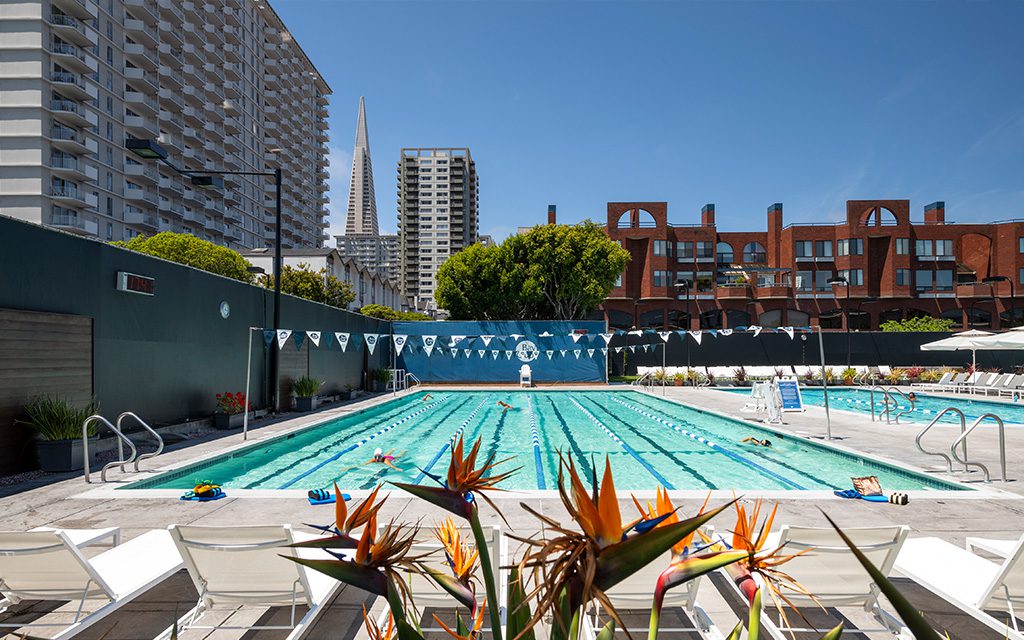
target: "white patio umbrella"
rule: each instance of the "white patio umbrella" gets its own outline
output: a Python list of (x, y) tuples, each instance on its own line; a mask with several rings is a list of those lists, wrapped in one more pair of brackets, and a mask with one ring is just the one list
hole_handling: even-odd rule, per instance
[(934, 350), (943, 351), (972, 350), (972, 369), (976, 367), (976, 350), (983, 349), (997, 349), (1001, 347), (988, 346), (984, 342), (994, 335), (989, 332), (971, 329), (954, 335), (947, 338), (928, 343), (921, 345), (920, 349), (930, 351)]
[(998, 334), (993, 334), (975, 339), (976, 348), (993, 349), (1005, 349), (1009, 350), (1020, 349), (1024, 349), (1024, 327), (1020, 327)]

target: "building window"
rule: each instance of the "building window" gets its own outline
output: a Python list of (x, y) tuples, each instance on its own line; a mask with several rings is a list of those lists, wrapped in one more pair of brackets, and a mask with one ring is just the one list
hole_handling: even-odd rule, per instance
[(863, 255), (863, 250), (862, 239), (842, 239), (837, 241), (836, 256)]
[(655, 257), (660, 256), (662, 257), (667, 255), (667, 241), (661, 240), (655, 240), (653, 244), (653, 252)]
[(953, 291), (953, 270), (937, 270), (935, 273), (935, 291)]
[(757, 242), (752, 242), (745, 245), (743, 253), (743, 261), (749, 263), (762, 263), (766, 262), (766, 253), (763, 245)]
[(838, 271), (838, 276), (846, 279), (849, 286), (863, 286), (863, 269), (851, 269), (849, 270), (842, 270)]
[(915, 288), (917, 292), (930, 291), (933, 289), (933, 272), (930, 270), (919, 270), (915, 272)]
[(796, 271), (796, 290), (799, 291), (809, 292), (812, 290), (813, 272), (811, 271)]
[(933, 257), (933, 244), (931, 240), (917, 240), (915, 243), (915, 255), (919, 257)]
[(623, 275), (620, 273), (617, 277), (614, 286), (615, 287), (617, 288), (622, 286)]
[(696, 291), (701, 292), (709, 292), (713, 291), (714, 285), (714, 276), (713, 272), (707, 271), (700, 271), (695, 273), (695, 283)]
[(1024, 268), (1021, 268), (1019, 272), (1019, 282), (1020, 284), (1024, 284)]
[[(719, 242), (716, 246), (716, 260), (720, 263), (731, 263), (733, 260), (733, 250), (731, 244), (724, 242)], [(1024, 238), (1022, 238), (1022, 248), (1021, 250), (1024, 254)]]
[(935, 255), (938, 257), (953, 257), (953, 240), (935, 240)]
[(898, 286), (910, 286), (910, 269), (896, 269), (895, 274), (895, 284)]
[(676, 242), (677, 260), (682, 261), (687, 260), (692, 261), (694, 257), (694, 242), (689, 241)]
[(797, 241), (795, 244), (795, 256), (798, 258), (813, 257), (813, 246), (811, 241)]
[(896, 255), (905, 255), (909, 254), (909, 248), (910, 242), (909, 238), (896, 238)]
[(1019, 253), (1024, 253), (1024, 237), (1020, 237), (1019, 240), (1019, 245), (1018, 250), (1019, 248)]
[(709, 260), (713, 258), (713, 243), (709, 241), (698, 241), (696, 244), (696, 258), (699, 260)]
[(828, 240), (815, 241), (815, 256), (819, 258), (828, 257), (832, 257), (832, 242)]
[(669, 283), (669, 272), (661, 270), (655, 270), (653, 273), (653, 285), (656, 287), (667, 287)]
[(827, 281), (833, 277), (833, 272), (826, 270), (814, 271), (815, 285), (815, 291), (820, 292), (828, 292), (832, 290), (832, 286)]

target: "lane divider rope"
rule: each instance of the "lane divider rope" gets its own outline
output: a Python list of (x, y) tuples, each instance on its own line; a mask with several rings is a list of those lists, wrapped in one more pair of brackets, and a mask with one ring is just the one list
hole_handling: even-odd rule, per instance
[(535, 415), (532, 404), (532, 396), (527, 396), (527, 408), (531, 432), (531, 436), (537, 475), (537, 484), (538, 490), (546, 490), (546, 484), (543, 469), (538, 432)]
[(669, 427), (694, 441), (705, 445), (721, 453), (734, 460), (759, 471), (787, 485), (799, 490), (807, 489), (783, 476), (737, 454), (728, 450), (700, 435), (691, 432), (671, 422), (667, 421), (611, 395), (612, 400), (650, 419)]
[(674, 490), (676, 488), (646, 461), (630, 446), (577, 401), (571, 394), (569, 398), (572, 403), (590, 419), (593, 423), (604, 431), (612, 440), (618, 444), (666, 488)]
[(374, 433), (347, 447), (338, 453), (331, 456), (284, 484), (278, 487), (278, 489), (287, 489), (306, 477), (322, 468), (328, 464), (337, 460), (344, 455), (366, 444), (381, 435), (388, 432), (444, 402), (451, 396), (445, 395), (438, 399), (392, 423)]
[(486, 396), (480, 403), (459, 426), (445, 444), (441, 448), (425, 468), (423, 468), (413, 484), (418, 484), (425, 478), (427, 474), (449, 448), (453, 446), (466, 427), (473, 419), (490, 397)]

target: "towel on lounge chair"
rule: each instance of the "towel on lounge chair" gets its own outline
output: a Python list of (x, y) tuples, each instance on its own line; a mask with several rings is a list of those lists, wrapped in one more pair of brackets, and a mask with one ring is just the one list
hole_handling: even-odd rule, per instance
[[(308, 492), (307, 497), (310, 505), (320, 505), (333, 504), (337, 501), (335, 495), (328, 490), (324, 489), (313, 489)], [(344, 501), (350, 501), (351, 499), (349, 494), (342, 493), (341, 496)]]

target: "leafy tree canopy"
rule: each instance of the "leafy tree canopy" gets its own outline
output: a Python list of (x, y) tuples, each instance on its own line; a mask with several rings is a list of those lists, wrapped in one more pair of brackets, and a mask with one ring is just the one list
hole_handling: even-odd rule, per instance
[(924, 316), (900, 320), (892, 320), (882, 323), (880, 327), (883, 332), (948, 332), (952, 330), (953, 320)]
[(370, 304), (362, 307), (359, 311), (361, 314), (380, 319), (394, 321), (416, 321), (431, 320), (430, 316), (416, 312), (411, 312), (397, 311), (383, 305), (375, 304)]
[(246, 270), (252, 265), (234, 250), (201, 239), (190, 234), (167, 232), (162, 232), (150, 237), (139, 235), (127, 241), (118, 241), (111, 244), (203, 270), (212, 273), (249, 283), (253, 282), (253, 275)]
[[(307, 264), (301, 263), (296, 267), (284, 265), (281, 272), (281, 292), (317, 302), (344, 309), (355, 300), (355, 293), (350, 284), (339, 280), (334, 276), (327, 273), (326, 268), (315, 271)], [(266, 288), (274, 289), (274, 279), (269, 273), (260, 277), (260, 284)]]
[(578, 225), (540, 225), (524, 234), (510, 237), (499, 245), (488, 247), (475, 244), (449, 258), (439, 269), (435, 296), (438, 306), (447, 310), (453, 320), (519, 320), (542, 319), (571, 320), (584, 318), (604, 300), (625, 268), (630, 255), (607, 236), (602, 227), (588, 220)]

